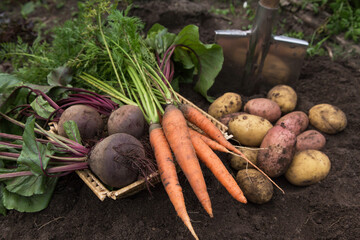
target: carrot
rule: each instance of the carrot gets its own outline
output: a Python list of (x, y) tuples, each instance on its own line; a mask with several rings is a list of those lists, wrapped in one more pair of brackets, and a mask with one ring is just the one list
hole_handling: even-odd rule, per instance
[(229, 153), (229, 150), (222, 145), (206, 136), (190, 128), (189, 127), (189, 131), (191, 138), (194, 134), (195, 135), (199, 137), (213, 150), (219, 151), (222, 152)]
[(228, 149), (231, 154), (239, 155), (245, 159), (245, 160), (259, 171), (280, 190), (284, 193), (284, 191), (268, 176), (245, 156), (245, 155), (229, 142), (227, 140), (219, 129), (204, 115), (200, 111), (193, 107), (187, 104), (182, 104), (178, 107), (182, 112), (187, 120), (195, 125), (211, 138), (213, 139)]
[(219, 181), (227, 190), (233, 198), (242, 203), (248, 203), (242, 191), (231, 174), (229, 172), (221, 160), (212, 150), (198, 135), (192, 133), (191, 139), (197, 155), (202, 162), (209, 168), (214, 175)]
[(200, 165), (190, 138), (186, 121), (183, 115), (180, 110), (173, 105), (168, 105), (165, 110), (163, 117), (162, 124), (163, 130), (170, 146), (180, 167), (184, 173), (197, 197), (204, 208), (211, 217), (213, 216), (210, 198), (207, 191), (205, 182)]
[(222, 145), (231, 151), (235, 152), (239, 154), (240, 151), (234, 147), (231, 143), (226, 140), (222, 133), (208, 118), (195, 108), (187, 104), (182, 104), (178, 107), (183, 113), (186, 119), (198, 127), (203, 131), (211, 138), (215, 140)]
[(150, 142), (154, 152), (161, 180), (168, 195), (178, 215), (182, 220), (196, 240), (198, 238), (193, 228), (188, 214), (186, 209), (185, 202), (181, 187), (178, 180), (176, 169), (170, 148), (160, 124), (152, 124), (150, 127)]

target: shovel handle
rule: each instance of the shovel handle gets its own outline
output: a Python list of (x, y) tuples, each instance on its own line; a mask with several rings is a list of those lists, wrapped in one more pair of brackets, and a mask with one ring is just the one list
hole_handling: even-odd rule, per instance
[(278, 8), (280, 0), (260, 0), (260, 4), (265, 7), (270, 8)]

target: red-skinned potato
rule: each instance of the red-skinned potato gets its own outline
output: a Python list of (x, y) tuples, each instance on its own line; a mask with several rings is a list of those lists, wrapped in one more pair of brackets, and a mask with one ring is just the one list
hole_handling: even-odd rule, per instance
[(280, 106), (275, 102), (269, 99), (265, 98), (257, 98), (249, 100), (246, 104), (245, 103), (244, 110), (245, 112), (265, 118), (271, 122), (275, 122), (277, 120), (281, 117), (281, 113)]
[(305, 113), (301, 111), (295, 111), (285, 115), (278, 120), (275, 125), (280, 125), (287, 129), (298, 135), (302, 132), (308, 127), (309, 123), (309, 118), (306, 113)]
[(278, 125), (270, 129), (265, 136), (261, 144), (257, 159), (257, 163), (258, 167), (264, 171), (269, 177), (277, 177), (283, 175), (286, 171), (290, 164), (292, 159), (295, 152), (296, 135), (289, 130), (283, 127)]
[(325, 138), (319, 131), (313, 130), (308, 130), (298, 135), (296, 139), (297, 139), (296, 144), (296, 151), (301, 151), (311, 149), (315, 150), (319, 150), (323, 148), (324, 147), (326, 143), (326, 139)]

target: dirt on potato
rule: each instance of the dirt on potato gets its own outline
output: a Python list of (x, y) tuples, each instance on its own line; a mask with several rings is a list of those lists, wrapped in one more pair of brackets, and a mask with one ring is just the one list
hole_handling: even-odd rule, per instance
[[(203, 165), (203, 169), (215, 217), (209, 218), (191, 189), (184, 175), (179, 172), (179, 179), (183, 189), (187, 208), (194, 228), (200, 239), (356, 239), (360, 234), (360, 163), (359, 159), (360, 153), (360, 74), (358, 66), (360, 61), (358, 56), (351, 56), (346, 59), (331, 60), (328, 56), (306, 58), (302, 68), (300, 78), (293, 87), (299, 96), (296, 110), (307, 112), (312, 106), (322, 103), (328, 103), (339, 107), (347, 116), (348, 124), (345, 130), (335, 135), (324, 134), (327, 144), (322, 150), (329, 158), (332, 165), (329, 175), (317, 184), (306, 187), (297, 187), (292, 185), (282, 176), (274, 179), (278, 185), (282, 187), (286, 194), (282, 194), (275, 186), (272, 201), (262, 205), (250, 203), (244, 205), (235, 201)], [(49, 206), (43, 211), (35, 213), (8, 212), (7, 216), (0, 216), (0, 239), (178, 239), (192, 239), (191, 235), (177, 215), (161, 183), (151, 188), (151, 192), (144, 190), (133, 196), (115, 201), (109, 198), (101, 202), (74, 172), (60, 179)], [(142, 17), (148, 30), (154, 23), (159, 23), (176, 33), (189, 23), (199, 26), (201, 40), (208, 43), (214, 42), (214, 29), (241, 28), (249, 23), (240, 16), (221, 16), (209, 12), (210, 8), (229, 7), (224, 1), (200, 0), (142, 1), (136, 0), (131, 14)], [(57, 9), (52, 4), (47, 12), (37, 8), (27, 21), (41, 15), (43, 22), (56, 19), (60, 22), (71, 17), (69, 5), (76, 6), (76, 1), (65, 1), (64, 8)], [(194, 92), (192, 84), (181, 85), (180, 93), (206, 111), (210, 104), (199, 94)], [(230, 90), (234, 91), (239, 83), (234, 79), (218, 79), (217, 84), (210, 91), (211, 96), (218, 97)], [(312, 33), (308, 26), (299, 24), (290, 14), (282, 11), (279, 19), (286, 19), (286, 29), (290, 31), (292, 25), (306, 33)], [(0, 13), (4, 14), (20, 7), (18, 1), (4, 1), (9, 3)], [(26, 29), (12, 27), (22, 36), (27, 33), (33, 34), (25, 23)], [(227, 156), (219, 155), (230, 169), (230, 161)], [(260, 92), (256, 97), (266, 97), (266, 92)], [(2, 68), (9, 69), (5, 62), (0, 64)]]

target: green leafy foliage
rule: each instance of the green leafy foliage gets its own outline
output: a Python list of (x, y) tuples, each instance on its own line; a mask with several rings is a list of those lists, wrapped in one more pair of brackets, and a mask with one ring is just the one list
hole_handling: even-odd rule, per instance
[(4, 188), (2, 183), (0, 183), (0, 214), (1, 214), (5, 216), (7, 211), (7, 210), (4, 205), (3, 202), (3, 192), (2, 194), (3, 190), (2, 189)]
[[(339, 0), (307, 0), (302, 2), (302, 7), (311, 6), (314, 13), (318, 13), (321, 11), (325, 10), (331, 14), (326, 21), (313, 35), (311, 39), (311, 43), (308, 52), (310, 56), (321, 55), (326, 52), (320, 47), (334, 35), (344, 34), (345, 39), (358, 43), (360, 38), (360, 5), (359, 1)], [(316, 35), (316, 38), (313, 37)]]
[(25, 18), (27, 18), (28, 15), (32, 13), (35, 9), (37, 7), (40, 5), (39, 2), (28, 1), (30, 2), (26, 2), (23, 6), (22, 4), (21, 11), (21, 15)]
[(18, 159), (18, 163), (28, 166), (31, 171), (36, 175), (41, 175), (46, 168), (50, 160), (49, 156), (54, 152), (52, 149), (52, 145), (50, 144), (45, 145), (40, 143), (35, 140), (35, 134), (34, 130), (35, 126), (35, 117), (29, 117), (26, 122), (24, 131), (23, 136), (23, 147), (19, 158)]
[(2, 195), (2, 207), (0, 203), (0, 212), (1, 210), (5, 211), (4, 207), (9, 210), (14, 209), (20, 212), (37, 212), (42, 210), (46, 208), (50, 201), (57, 182), (58, 178), (49, 178), (45, 186), (45, 190), (43, 194), (35, 194), (31, 196), (26, 197), (16, 193), (11, 192), (2, 186), (0, 187), (0, 191)]
[(50, 86), (68, 86), (72, 80), (72, 75), (70, 69), (67, 67), (60, 66), (50, 72), (47, 76), (47, 81)]
[(6, 73), (0, 73), (0, 106), (4, 105), (3, 104), (9, 96), (10, 94), (15, 88), (20, 86), (24, 83), (14, 76)]
[(17, 160), (15, 168), (5, 168), (5, 164), (2, 163), (0, 167), (0, 173), (13, 173), (21, 171), (29, 171), (33, 172), (33, 175), (27, 176), (20, 176), (8, 179), (1, 179), (0, 194), (1, 198), (0, 213), (5, 214), (4, 209), (15, 209), (22, 212), (30, 212), (39, 211), (47, 207), (49, 201), (56, 184), (57, 178), (54, 177), (50, 178), (45, 175), (43, 171), (45, 170), (50, 160), (49, 156), (54, 153), (53, 145), (49, 143), (45, 145), (40, 143), (35, 140), (35, 134), (34, 130), (35, 124), (35, 117), (31, 117), (27, 119), (23, 135), (22, 147), (20, 155)]
[[(6, 190), (7, 190), (12, 193), (15, 193), (19, 195), (27, 197), (36, 194), (42, 194), (46, 192), (46, 184), (48, 180), (49, 179), (42, 175), (38, 176), (31, 175), (33, 176), (23, 176), (14, 178), (4, 181), (6, 184)], [(28, 169), (25, 167), (20, 167), (18, 168), (13, 170), (12, 172), (26, 170)], [(2, 170), (1, 173), (6, 173), (6, 172)]]
[(64, 129), (66, 133), (69, 138), (70, 139), (79, 143), (81, 143), (81, 136), (79, 130), (75, 121), (71, 120), (69, 120), (63, 124)]
[(162, 56), (170, 46), (176, 46), (173, 59), (180, 69), (176, 68), (177, 75), (173, 85), (175, 89), (178, 82), (184, 82), (188, 83), (193, 81), (194, 76), (198, 76), (198, 80), (195, 85), (195, 90), (204, 96), (209, 101), (213, 100), (209, 95), (208, 97), (207, 92), (213, 84), (222, 67), (223, 61), (223, 55), (222, 48), (216, 44), (205, 44), (200, 41), (198, 27), (194, 25), (189, 25), (183, 28), (176, 36), (172, 33), (168, 33), (167, 29), (159, 24), (155, 24), (148, 32), (146, 40), (147, 44), (158, 54)]
[(330, 3), (329, 6), (333, 13), (329, 19), (329, 23), (325, 26), (330, 33), (335, 35), (344, 32), (346, 39), (350, 39), (357, 43), (359, 42), (360, 32), (360, 8), (354, 9), (347, 0), (337, 0)]
[[(14, 67), (16, 76), (22, 81), (38, 84), (57, 86), (69, 86), (70, 82), (73, 86), (94, 89), (78, 78), (81, 73), (85, 72), (96, 78), (106, 82), (109, 86), (119, 88), (123, 92), (122, 87), (128, 76), (125, 65), (129, 63), (124, 53), (136, 54), (139, 62), (145, 62), (150, 65), (156, 66), (155, 56), (149, 50), (149, 46), (145, 45), (142, 33), (145, 24), (138, 18), (128, 16), (129, 8), (123, 11), (116, 10), (116, 5), (107, 1), (91, 0), (79, 5), (79, 18), (65, 22), (63, 26), (53, 29), (53, 40), (50, 44), (37, 39), (31, 47), (19, 39), (17, 44), (11, 43), (2, 44), (0, 60), (9, 60)], [(186, 40), (200, 57), (201, 67), (190, 51), (184, 48), (176, 50), (177, 59), (178, 63), (185, 64), (183, 68), (187, 74), (183, 77), (187, 81), (196, 74), (199, 74), (199, 80), (194, 88), (211, 101), (206, 92), (212, 84), (217, 73), (220, 69), (223, 62), (221, 48), (216, 45), (205, 45), (198, 40), (199, 35), (197, 27), (192, 26), (183, 30), (179, 39), (175, 41), (175, 35), (162, 30), (154, 44), (163, 46), (159, 53), (165, 52), (170, 43), (179, 44)], [(159, 46), (152, 45), (155, 49), (160, 49)], [(181, 68), (178, 73), (178, 77), (182, 73)], [(73, 75), (76, 81), (71, 83)], [(192, 75), (188, 70), (192, 69)], [(213, 59), (202, 59), (206, 57)]]
[(34, 99), (34, 100), (30, 105), (35, 112), (40, 116), (47, 119), (48, 117), (49, 119), (50, 115), (56, 110), (49, 104), (50, 103), (43, 98), (44, 97), (39, 96)]

